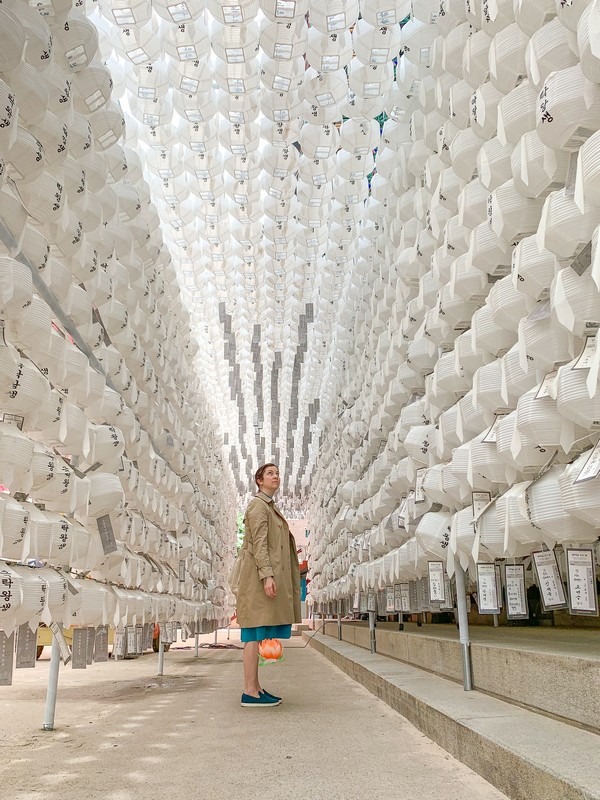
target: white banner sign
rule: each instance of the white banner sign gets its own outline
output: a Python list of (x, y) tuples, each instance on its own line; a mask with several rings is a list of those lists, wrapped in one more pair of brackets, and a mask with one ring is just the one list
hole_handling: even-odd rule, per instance
[(478, 563), (477, 568), (478, 600), (478, 609), (480, 614), (498, 614), (500, 611), (500, 606), (498, 594), (497, 576), (496, 569), (494, 564)]
[(575, 614), (594, 616), (599, 616), (598, 603), (598, 597), (596, 589), (596, 584), (594, 554), (591, 549), (567, 549), (567, 563), (570, 613)]
[(446, 598), (444, 575), (444, 563), (441, 561), (428, 561), (428, 568), (429, 592), (429, 600), (433, 603), (443, 603)]
[(394, 586), (386, 586), (386, 613), (392, 613), (395, 611), (394, 590)]
[(536, 570), (541, 598), (544, 611), (549, 611), (558, 609), (567, 608), (567, 604), (563, 585), (556, 557), (554, 551), (540, 551), (532, 553)]
[(507, 619), (526, 619), (529, 617), (525, 581), (525, 568), (523, 564), (517, 565), (505, 565), (505, 581), (507, 605)]

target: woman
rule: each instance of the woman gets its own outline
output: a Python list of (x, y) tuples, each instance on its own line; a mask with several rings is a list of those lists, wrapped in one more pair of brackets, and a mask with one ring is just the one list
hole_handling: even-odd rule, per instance
[(290, 639), (292, 623), (301, 622), (300, 598), (300, 579), (295, 540), (284, 517), (274, 504), (273, 498), (280, 485), (279, 470), (274, 463), (263, 464), (256, 472), (255, 479), (259, 491), (250, 503), (244, 519), (245, 535), (236, 566), (237, 578), (232, 581), (237, 600), (237, 619), (241, 629), (241, 639), (244, 644), (243, 660), (244, 674), (244, 690), (241, 700), (242, 707), (272, 707), (281, 703), (281, 699), (261, 689), (258, 676), (258, 649), (260, 641), (269, 638)]

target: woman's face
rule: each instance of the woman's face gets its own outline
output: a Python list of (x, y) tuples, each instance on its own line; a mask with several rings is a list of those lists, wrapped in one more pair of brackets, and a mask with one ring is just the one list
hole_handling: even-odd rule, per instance
[(262, 479), (258, 481), (259, 489), (269, 495), (273, 495), (279, 488), (280, 481), (278, 468), (274, 466), (268, 466), (263, 474)]

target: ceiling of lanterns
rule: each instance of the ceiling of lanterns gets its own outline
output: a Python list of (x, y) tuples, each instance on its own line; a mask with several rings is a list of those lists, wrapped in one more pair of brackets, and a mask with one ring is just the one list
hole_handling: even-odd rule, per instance
[[(198, 368), (223, 427), (225, 444), (240, 493), (247, 490), (253, 470), (263, 461), (273, 459), (281, 465), (286, 496), (301, 496), (314, 470), (325, 414), (334, 406), (352, 339), (358, 295), (379, 248), (381, 255), (387, 222), (388, 170), (375, 165), (383, 114), (402, 120), (402, 98), (395, 82), (403, 21), (410, 12), (408, 0), (238, 0), (104, 0), (89, 2), (79, 4), (99, 30), (99, 52), (114, 81), (112, 96), (118, 100), (126, 120), (126, 142), (138, 150), (200, 344)], [(412, 70), (407, 50), (401, 70)], [(422, 58), (422, 50), (413, 48), (415, 64)], [(98, 83), (107, 79), (98, 63)]]

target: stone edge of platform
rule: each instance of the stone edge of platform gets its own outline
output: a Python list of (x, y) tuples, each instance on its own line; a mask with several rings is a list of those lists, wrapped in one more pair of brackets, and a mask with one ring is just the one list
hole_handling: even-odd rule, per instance
[[(399, 685), (382, 673), (386, 667), (379, 668), (381, 658), (391, 666), (400, 663), (386, 656), (374, 656), (357, 646), (328, 637), (303, 635), (309, 644), (341, 670), (399, 713), (424, 734), (460, 761), (465, 764), (512, 800), (600, 800), (600, 783), (592, 788), (578, 785), (572, 776), (561, 774), (559, 753), (552, 769), (538, 757), (535, 745), (520, 752), (507, 741), (502, 742), (502, 735), (492, 738), (476, 728), (467, 708), (459, 716), (424, 700), (406, 686)], [(531, 725), (532, 743), (539, 740), (542, 717), (534, 712), (524, 710), (503, 701), (474, 691), (480, 702), (488, 702), (491, 707), (500, 703), (506, 707), (508, 717), (518, 712), (519, 723)], [(448, 692), (463, 692), (463, 687), (413, 666), (400, 665), (426, 678), (448, 685)], [(552, 720), (554, 725), (563, 725), (565, 736), (575, 733), (592, 737), (591, 744), (600, 737)], [(373, 659), (373, 664), (367, 664), (367, 659)]]

